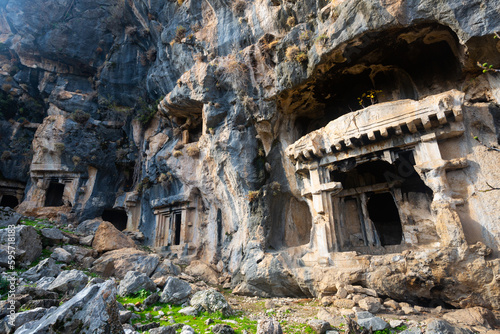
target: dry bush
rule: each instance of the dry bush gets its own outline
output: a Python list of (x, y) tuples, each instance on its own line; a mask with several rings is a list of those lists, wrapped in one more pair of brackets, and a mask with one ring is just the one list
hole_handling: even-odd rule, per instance
[(287, 25), (291, 27), (295, 26), (296, 24), (296, 20), (294, 16), (289, 16), (287, 20)]
[(172, 155), (177, 158), (178, 157), (182, 156), (183, 155), (182, 151), (178, 150), (174, 150), (176, 151), (173, 151)]
[(186, 151), (187, 155), (191, 157), (198, 156), (200, 152), (199, 148), (195, 145), (192, 145), (188, 147), (187, 146)]
[(300, 51), (299, 47), (295, 45), (291, 45), (293, 46), (289, 46), (286, 50), (286, 57), (288, 61), (292, 61), (295, 60)]
[(301, 52), (296, 55), (295, 60), (300, 63), (307, 62), (308, 58), (307, 54), (305, 52)]
[(243, 0), (236, 0), (232, 5), (232, 9), (235, 14), (238, 15), (238, 16), (243, 14), (245, 10), (246, 6), (246, 2)]
[(3, 84), (2, 86), (2, 90), (6, 92), (8, 92), (12, 89), (12, 85), (8, 84)]
[(131, 37), (137, 33), (137, 27), (133, 26), (127, 26), (125, 29), (125, 34)]
[(238, 60), (234, 54), (231, 54), (226, 57), (221, 58), (218, 64), (217, 73), (219, 75), (220, 81), (230, 85), (239, 90), (246, 89), (248, 82), (248, 69), (247, 65), (242, 62)]
[(146, 52), (146, 56), (147, 58), (150, 62), (154, 62), (156, 60), (157, 52), (157, 51), (153, 46)]
[(187, 31), (185, 27), (181, 26), (178, 26), (176, 29), (176, 34), (174, 40), (175, 42), (180, 43), (181, 41), (185, 36)]

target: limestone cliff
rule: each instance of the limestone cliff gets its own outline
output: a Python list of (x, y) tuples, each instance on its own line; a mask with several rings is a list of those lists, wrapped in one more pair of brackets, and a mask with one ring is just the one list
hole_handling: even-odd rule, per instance
[(311, 296), (334, 294), (340, 283), (361, 284), (396, 299), (425, 303), (447, 303), (457, 306), (479, 305), (499, 309), (500, 206), (496, 199), (500, 185), (499, 124), (500, 80), (495, 70), (483, 71), (476, 63), (500, 67), (500, 47), (494, 33), (500, 30), (499, 1), (388, 1), (384, 0), (324, 1), (173, 1), (5, 0), (0, 2), (1, 126), (0, 194), (27, 214), (56, 217), (78, 223), (96, 216), (145, 235), (144, 243), (162, 254), (185, 261), (200, 260), (216, 271), (232, 274), (235, 291), (241, 294)]

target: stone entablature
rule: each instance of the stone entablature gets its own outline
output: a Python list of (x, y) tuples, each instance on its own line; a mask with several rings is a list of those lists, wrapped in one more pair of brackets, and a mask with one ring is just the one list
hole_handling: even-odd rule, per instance
[(403, 134), (403, 127), (408, 128), (407, 133), (417, 134), (422, 131), (430, 131), (452, 121), (462, 121), (462, 108), (464, 93), (456, 90), (452, 90), (428, 97), (420, 101), (408, 100), (402, 100), (377, 104), (342, 116), (332, 121), (325, 127), (308, 134), (295, 142), (286, 149), (286, 154), (294, 161), (308, 161), (345, 151), (390, 138), (391, 132), (398, 136)]

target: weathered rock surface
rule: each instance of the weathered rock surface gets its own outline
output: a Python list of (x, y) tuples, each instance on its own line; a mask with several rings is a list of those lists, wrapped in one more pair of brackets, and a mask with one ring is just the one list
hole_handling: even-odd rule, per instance
[(58, 247), (57, 249), (56, 247), (50, 257), (56, 261), (62, 262), (67, 264), (71, 262), (74, 258), (74, 256), (66, 250), (62, 248)]
[(157, 267), (151, 277), (155, 283), (157, 285), (161, 287), (165, 286), (166, 279), (170, 276), (176, 276), (180, 274), (181, 272), (180, 267), (174, 264), (171, 260), (167, 259), (164, 259)]
[(118, 292), (120, 296), (132, 295), (138, 292), (143, 289), (148, 291), (152, 291), (152, 292), (156, 291), (156, 286), (154, 282), (146, 275), (142, 273), (133, 271), (127, 273), (123, 279), (122, 279), (118, 288)]
[[(41, 255), (42, 249), (42, 243), (40, 237), (37, 232), (36, 229), (31, 226), (22, 225), (15, 227), (15, 242), (10, 246), (15, 247), (17, 264), (24, 263), (31, 263)], [(8, 243), (8, 229), (2, 229), (0, 232), (0, 243), (4, 245)]]
[(81, 271), (73, 269), (68, 271), (62, 271), (48, 287), (47, 290), (66, 294), (70, 296), (74, 295), (83, 289), (86, 285), (88, 281), (88, 276)]
[(111, 334), (123, 334), (123, 329), (119, 321), (118, 310), (116, 304), (116, 289), (114, 281), (109, 280), (103, 283), (90, 286), (81, 291), (71, 299), (56, 309), (50, 311), (39, 320), (28, 323), (17, 329), (16, 334), (41, 333), (54, 333), (55, 331), (68, 332), (72, 332), (78, 328), (79, 333), (90, 334), (108, 333)]
[(151, 254), (132, 248), (127, 248), (108, 252), (103, 255), (93, 263), (93, 270), (98, 273), (104, 276), (114, 276), (120, 279), (124, 277), (127, 272), (132, 271), (136, 271), (141, 272), (149, 276), (154, 272), (159, 262), (160, 257), (155, 254)]
[(257, 334), (282, 334), (283, 332), (279, 322), (271, 318), (267, 318), (269, 319), (265, 319), (259, 320), (257, 328)]
[(35, 321), (41, 319), (49, 310), (42, 308), (37, 308), (30, 310), (13, 314), (13, 326), (10, 325), (6, 318), (2, 321), (1, 325), (4, 333), (14, 333), (16, 329), (27, 323)]
[(58, 228), (44, 228), (39, 232), (41, 232), (42, 242), (43, 246), (51, 246), (55, 245), (69, 242), (69, 238), (64, 235)]
[(231, 326), (223, 324), (216, 324), (211, 328), (211, 332), (215, 334), (234, 334), (235, 332)]
[(85, 236), (94, 236), (100, 225), (103, 222), (102, 219), (90, 219), (82, 222), (77, 226), (75, 232), (81, 234)]
[(35, 266), (29, 269), (25, 272), (20, 275), (20, 277), (28, 280), (34, 282), (44, 277), (54, 277), (58, 276), (61, 272), (61, 266), (56, 263), (54, 258), (48, 258), (41, 261)]
[(131, 239), (114, 227), (112, 223), (103, 221), (99, 226), (95, 233), (94, 238), (92, 243), (92, 247), (97, 251), (101, 253), (104, 252), (126, 248), (134, 248), (135, 244), (132, 239)]
[(331, 329), (331, 328), (330, 324), (326, 321), (325, 320), (313, 319), (308, 322), (308, 324), (315, 333), (322, 334), (326, 333), (327, 331)]
[(149, 330), (149, 332), (151, 334), (173, 334), (177, 333), (173, 326), (164, 326), (156, 328)]
[(12, 209), (8, 207), (0, 207), (0, 228), (5, 228), (9, 226), (14, 226), (18, 224), (22, 217), (22, 215), (21, 215)]
[(165, 303), (182, 304), (188, 300), (192, 290), (190, 284), (182, 280), (175, 277), (168, 277), (165, 283), (165, 285), (161, 295), (161, 302)]
[(221, 312), (223, 315), (228, 316), (232, 315), (233, 313), (232, 309), (222, 294), (214, 290), (197, 291), (192, 297), (190, 301), (190, 305), (199, 309), (204, 310), (211, 313), (216, 312)]
[(217, 272), (207, 264), (200, 261), (192, 261), (189, 266), (185, 268), (185, 273), (194, 277), (198, 277), (211, 284), (218, 284), (218, 278), (219, 276)]
[(435, 319), (428, 322), (427, 328), (425, 332), (425, 334), (473, 334), (473, 331), (463, 328), (452, 326), (451, 324), (444, 320)]

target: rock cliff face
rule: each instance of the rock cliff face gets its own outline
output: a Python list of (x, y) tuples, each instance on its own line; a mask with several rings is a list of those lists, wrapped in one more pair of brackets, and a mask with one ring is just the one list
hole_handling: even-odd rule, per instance
[(442, 303), (499, 308), (500, 252), (500, 206), (497, 200), (500, 178), (498, 145), (500, 141), (500, 76), (492, 70), (483, 72), (476, 62), (500, 67), (500, 42), (493, 36), (500, 30), (499, 1), (389, 1), (385, 0), (327, 1), (163, 1), (9, 0), (0, 2), (0, 150), (0, 194), (3, 205), (11, 204), (24, 213), (79, 222), (99, 216), (121, 229), (144, 234), (144, 244), (171, 258), (202, 261), (218, 272), (231, 274), (235, 293), (260, 295), (315, 296), (334, 294), (341, 284), (360, 284), (392, 298), (425, 304)]

